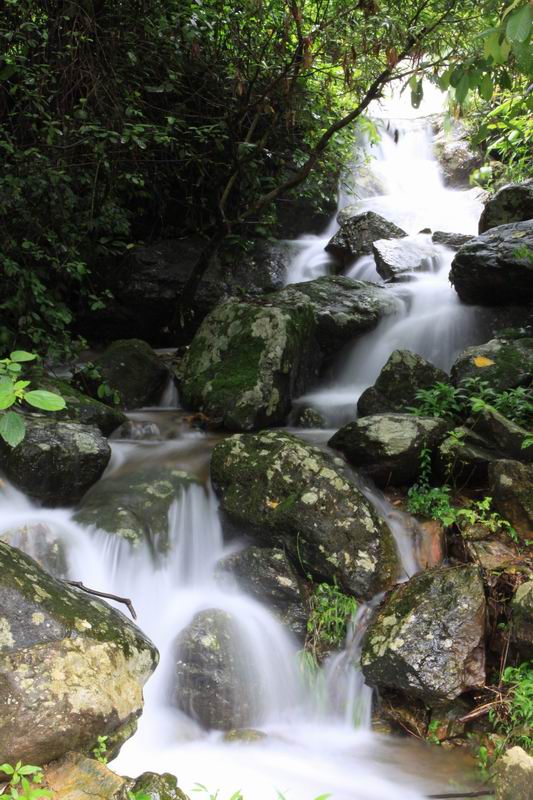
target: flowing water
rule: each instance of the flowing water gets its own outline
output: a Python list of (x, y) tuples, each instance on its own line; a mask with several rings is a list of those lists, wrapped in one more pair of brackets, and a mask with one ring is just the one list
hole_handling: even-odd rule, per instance
[[(287, 800), (310, 800), (329, 791), (333, 800), (421, 800), (427, 792), (443, 790), (452, 776), (460, 783), (469, 767), (459, 754), (453, 757), (410, 740), (381, 736), (370, 730), (372, 696), (357, 666), (366, 621), (372, 606), (360, 606), (343, 651), (329, 658), (313, 686), (305, 682), (298, 668), (298, 643), (266, 607), (233, 586), (219, 585), (213, 574), (217, 561), (243, 543), (223, 541), (218, 509), (208, 478), (210, 451), (218, 436), (191, 431), (170, 385), (159, 408), (131, 413), (123, 438), (113, 441), (113, 454), (105, 478), (151, 464), (170, 464), (195, 474), (201, 482), (186, 489), (169, 511), (169, 553), (158, 558), (147, 545), (135, 548), (121, 539), (76, 525), (69, 509), (42, 510), (6, 484), (0, 494), (0, 534), (10, 531), (8, 540), (38, 558), (43, 554), (35, 549), (38, 538), (60, 542), (65, 554), (64, 562), (48, 564), (50, 569), (96, 589), (131, 598), (138, 614), (138, 623), (159, 647), (162, 662), (145, 688), (145, 708), (136, 734), (125, 745), (113, 766), (118, 772), (135, 776), (145, 770), (174, 773), (188, 794), (200, 782), (224, 800), (240, 789), (247, 800), (275, 800), (280, 791)], [(429, 249), (428, 270), (411, 282), (392, 287), (399, 311), (343, 355), (332, 381), (307, 399), (325, 409), (331, 422), (352, 416), (358, 393), (371, 383), (394, 347), (412, 347), (445, 367), (472, 334), (470, 317), (459, 306), (445, 279), (451, 254), (426, 240), (422, 243)], [(196, 722), (176, 707), (176, 639), (199, 611), (219, 608), (233, 617), (242, 689), (253, 698), (254, 727), (267, 734), (261, 741), (226, 742), (220, 732), (202, 730)], [(457, 231), (472, 231), (479, 208), (470, 193), (445, 190), (431, 152), (429, 131), (424, 121), (383, 123), (383, 139), (372, 165), (384, 193), (358, 200), (361, 209), (372, 208), (413, 233), (426, 225)], [(418, 570), (412, 526), (371, 486), (360, 482), (361, 488), (393, 530), (403, 565), (403, 580)], [(323, 252), (324, 242), (337, 228), (334, 219), (324, 236), (298, 242), (290, 280), (300, 280), (326, 273), (330, 264)], [(363, 259), (350, 270), (350, 274), (376, 280), (372, 259)], [(395, 145), (394, 130), (400, 131)]]

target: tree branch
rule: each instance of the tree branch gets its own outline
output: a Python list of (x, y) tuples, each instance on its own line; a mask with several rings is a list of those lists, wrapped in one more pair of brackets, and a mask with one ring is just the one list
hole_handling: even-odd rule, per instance
[(130, 599), (108, 593), (103, 592), (86, 587), (81, 581), (64, 581), (69, 585), (79, 589), (89, 594), (106, 599), (110, 599), (123, 604), (127, 606), (133, 619), (137, 620), (137, 615)]

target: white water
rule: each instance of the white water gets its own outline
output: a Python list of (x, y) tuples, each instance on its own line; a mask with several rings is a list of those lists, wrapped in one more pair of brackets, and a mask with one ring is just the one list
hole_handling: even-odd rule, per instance
[[(132, 550), (129, 544), (98, 531), (83, 529), (74, 523), (69, 509), (41, 510), (5, 484), (0, 495), (0, 532), (26, 527), (28, 531), (13, 542), (39, 557), (31, 542), (32, 525), (41, 524), (65, 546), (69, 577), (97, 589), (129, 597), (137, 610), (139, 626), (152, 638), (161, 652), (161, 663), (145, 689), (145, 709), (136, 735), (126, 743), (113, 766), (119, 772), (134, 776), (145, 770), (176, 773), (181, 787), (190, 794), (200, 782), (224, 800), (240, 789), (246, 800), (275, 800), (278, 790), (289, 800), (311, 800), (326, 791), (336, 800), (420, 800), (426, 792), (443, 790), (453, 769), (441, 753), (418, 748), (410, 741), (378, 736), (370, 731), (371, 695), (357, 667), (368, 606), (361, 606), (343, 651), (327, 660), (316, 692), (304, 684), (297, 667), (297, 651), (301, 647), (262, 604), (234, 588), (221, 588), (213, 579), (213, 566), (229, 551), (222, 538), (216, 499), (207, 488), (191, 486), (173, 506), (169, 515), (170, 553), (156, 560), (147, 546)], [(394, 287), (399, 312), (365, 337), (341, 359), (335, 380), (312, 398), (319, 406), (321, 401), (331, 417), (352, 414), (359, 391), (371, 383), (394, 347), (408, 346), (444, 365), (469, 334), (470, 321), (455, 301), (445, 279), (450, 253), (437, 247), (433, 271), (419, 274), (415, 282)], [(206, 731), (175, 706), (176, 637), (200, 610), (220, 608), (231, 615), (236, 627), (235, 644), (240, 657), (243, 689), (256, 697), (254, 726), (268, 735), (263, 741), (244, 744), (225, 742), (221, 733)], [(413, 233), (427, 224), (458, 231), (472, 228), (475, 209), (468, 198), (443, 190), (424, 129), (405, 125), (397, 146), (386, 135), (376, 164), (388, 194), (363, 200), (362, 208), (373, 207)], [(215, 437), (189, 432), (175, 409), (178, 399), (170, 385), (159, 409), (131, 413), (130, 440), (113, 442), (113, 456), (105, 478), (152, 463), (173, 464), (206, 478), (210, 448)], [(403, 579), (417, 570), (412, 537), (403, 517), (376, 491), (362, 484), (362, 488), (391, 527), (403, 562)], [(308, 237), (295, 261), (292, 279), (307, 279), (328, 270), (322, 246), (338, 227), (333, 219), (326, 237)], [(375, 279), (374, 265), (365, 259), (349, 273)], [(454, 214), (465, 224), (457, 226)]]

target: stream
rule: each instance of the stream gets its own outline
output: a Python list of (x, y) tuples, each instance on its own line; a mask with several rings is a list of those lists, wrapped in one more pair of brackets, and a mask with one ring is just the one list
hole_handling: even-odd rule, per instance
[[(113, 456), (104, 477), (135, 470), (149, 463), (168, 464), (195, 474), (204, 483), (187, 488), (169, 512), (169, 551), (164, 559), (155, 557), (148, 545), (135, 548), (122, 539), (76, 525), (69, 509), (41, 509), (7, 485), (0, 498), (2, 531), (38, 523), (58, 535), (65, 548), (69, 577), (94, 588), (131, 598), (138, 615), (138, 623), (159, 648), (162, 662), (145, 688), (145, 709), (137, 731), (111, 766), (119, 773), (134, 776), (145, 770), (177, 774), (180, 787), (193, 797), (206, 798), (210, 795), (195, 785), (202, 784), (221, 800), (240, 790), (246, 800), (312, 800), (328, 792), (333, 800), (421, 800), (428, 793), (449, 790), (449, 785), (470, 787), (474, 768), (460, 751), (453, 754), (412, 739), (381, 735), (371, 730), (371, 693), (356, 665), (369, 607), (360, 606), (343, 651), (325, 661), (319, 693), (311, 691), (297, 668), (299, 644), (265, 607), (233, 586), (220, 586), (213, 577), (217, 561), (245, 543), (223, 541), (217, 501), (209, 485), (209, 457), (219, 434), (193, 432), (185, 422), (174, 390), (170, 386), (158, 408), (129, 413), (130, 429), (141, 437), (112, 440)], [(382, 132), (381, 144), (371, 147), (371, 170), (382, 193), (351, 198), (344, 192), (338, 203), (355, 202), (360, 210), (373, 210), (404, 228), (415, 245), (425, 250), (427, 269), (389, 288), (397, 300), (397, 312), (340, 354), (327, 380), (298, 402), (319, 408), (331, 429), (353, 417), (357, 398), (374, 380), (394, 348), (411, 348), (446, 369), (460, 350), (476, 341), (475, 310), (460, 306), (447, 278), (453, 252), (418, 232), (423, 228), (475, 234), (481, 206), (474, 192), (446, 189), (433, 153), (430, 123), (423, 118), (387, 118), (383, 109), (377, 123)], [(261, 741), (227, 742), (221, 732), (207, 732), (173, 705), (177, 636), (199, 611), (214, 608), (229, 611), (237, 625), (235, 643), (242, 666), (241, 682), (256, 697), (254, 727), (267, 735)], [(329, 272), (332, 265), (323, 248), (338, 227), (334, 216), (322, 236), (304, 236), (292, 244), (294, 253), (287, 283), (308, 280)], [(402, 561), (404, 579), (418, 570), (413, 530), (371, 485), (361, 487), (392, 528)], [(349, 269), (348, 276), (381, 283), (371, 256), (365, 256)], [(324, 430), (301, 434), (322, 443), (326, 437)], [(20, 545), (32, 554), (27, 542)]]

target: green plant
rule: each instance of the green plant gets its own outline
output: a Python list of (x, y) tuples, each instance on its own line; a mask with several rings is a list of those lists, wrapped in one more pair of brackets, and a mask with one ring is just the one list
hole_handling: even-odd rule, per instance
[(315, 658), (322, 652), (332, 647), (338, 648), (342, 645), (346, 637), (348, 624), (353, 617), (357, 610), (357, 603), (355, 599), (341, 592), (336, 584), (319, 583), (314, 589), (309, 601), (310, 611), (307, 627), (306, 649), (309, 649)]
[(96, 760), (103, 764), (107, 764), (107, 742), (109, 737), (106, 735), (100, 735), (97, 740), (97, 744), (92, 751), (94, 756)]
[(105, 379), (100, 368), (92, 362), (86, 362), (80, 369), (78, 374), (82, 384), (87, 383), (87, 384), (96, 383), (96, 391), (98, 399), (102, 400), (106, 400), (110, 399), (114, 405), (119, 405), (121, 401), (120, 392), (116, 389), (112, 389)]
[(435, 487), (431, 486), (432, 464), (432, 454), (429, 448), (423, 447), (420, 454), (419, 476), (417, 482), (408, 489), (407, 508), (412, 515), (438, 520), (447, 528), (456, 522), (456, 511), (450, 501), (450, 488), (446, 486)]
[(146, 792), (142, 790), (133, 791), (129, 789), (127, 793), (128, 800), (151, 800), (151, 795)]
[(516, 544), (520, 541), (517, 533), (509, 521), (504, 518), (498, 513), (491, 510), (492, 502), (492, 497), (486, 496), (482, 500), (473, 502), (469, 507), (459, 509), (456, 513), (458, 522), (465, 521), (470, 525), (480, 524), (492, 534), (504, 533), (512, 539)]
[(24, 363), (33, 361), (37, 358), (36, 354), (23, 351), (12, 351), (9, 356), (0, 361), (0, 436), (10, 447), (16, 447), (25, 437), (25, 422), (21, 414), (9, 409), (25, 404), (40, 410), (51, 411), (59, 411), (66, 407), (65, 401), (60, 395), (44, 390), (29, 390), (31, 381), (21, 379), (22, 367)]
[(0, 772), (10, 777), (7, 789), (2, 796), (8, 800), (38, 800), (41, 798), (52, 797), (52, 792), (39, 786), (43, 781), (43, 775), (41, 767), (30, 765), (23, 765), (20, 760), (15, 766), (5, 763), (0, 766)]
[(418, 401), (416, 406), (409, 407), (407, 410), (411, 413), (424, 416), (437, 417), (447, 419), (452, 419), (458, 416), (462, 410), (462, 404), (458, 395), (458, 390), (454, 387), (447, 383), (437, 382), (432, 387), (418, 390), (415, 396), (416, 401)]
[(427, 729), (426, 740), (432, 744), (440, 745), (441, 741), (436, 733), (441, 725), (441, 722), (437, 719), (433, 719), (429, 724)]
[(518, 745), (524, 748), (527, 752), (533, 752), (533, 662), (525, 662), (516, 667), (507, 667), (504, 671), (502, 677), (502, 686), (506, 691), (500, 703), (490, 711), (489, 718), (496, 731), (505, 737), (504, 746)]

